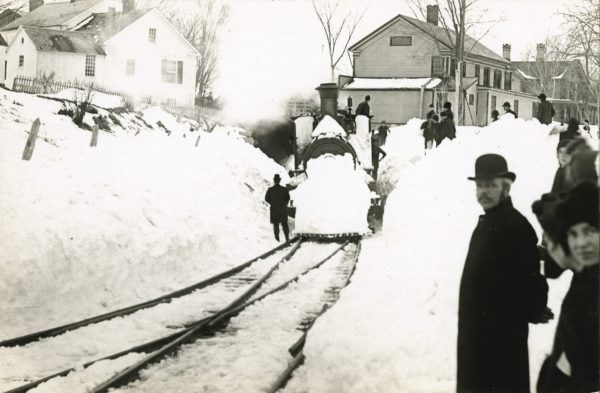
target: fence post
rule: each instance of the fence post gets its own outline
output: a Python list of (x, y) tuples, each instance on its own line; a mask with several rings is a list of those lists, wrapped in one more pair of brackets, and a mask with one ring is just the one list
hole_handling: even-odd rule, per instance
[(32, 156), (35, 146), (35, 144), (39, 130), (40, 126), (40, 121), (38, 117), (33, 123), (28, 137), (22, 157), (22, 160), (30, 160)]
[(94, 126), (92, 132), (92, 136), (90, 144), (91, 147), (97, 147), (99, 128), (97, 124), (95, 125)]

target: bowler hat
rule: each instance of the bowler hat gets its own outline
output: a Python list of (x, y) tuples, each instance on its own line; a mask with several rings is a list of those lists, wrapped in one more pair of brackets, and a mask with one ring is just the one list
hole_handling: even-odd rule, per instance
[(501, 177), (507, 178), (513, 181), (516, 179), (516, 174), (512, 172), (508, 171), (507, 162), (503, 156), (496, 154), (485, 154), (479, 157), (478, 157), (475, 163), (475, 177), (468, 177), (468, 180), (489, 180)]
[(281, 178), (279, 174), (275, 174), (273, 179), (276, 180), (281, 180)]
[(538, 98), (542, 100), (545, 100), (546, 99), (546, 95), (544, 93), (540, 93), (542, 94), (538, 95)]
[(509, 107), (510, 109), (511, 105), (509, 102), (504, 102), (502, 106), (505, 107)]

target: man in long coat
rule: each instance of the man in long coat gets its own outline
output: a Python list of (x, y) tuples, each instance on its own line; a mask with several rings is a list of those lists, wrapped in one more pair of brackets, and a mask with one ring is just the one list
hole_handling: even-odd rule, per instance
[(536, 234), (526, 218), (513, 207), (510, 196), (510, 188), (517, 175), (508, 170), (505, 158), (496, 154), (487, 154), (478, 158), (475, 165), (475, 176), (468, 179), (476, 181), (477, 199), (484, 210), (472, 235), (460, 285), (457, 354), (457, 392), (508, 392), (512, 393), (529, 392), (528, 333), (528, 322), (546, 322), (551, 317), (546, 305), (548, 288), (545, 279), (541, 276)]
[(541, 102), (539, 106), (538, 111), (537, 117), (540, 123), (548, 125), (552, 123), (552, 119), (555, 114), (555, 111), (552, 104), (546, 100), (546, 95), (543, 93), (538, 96)]
[(270, 204), (270, 221), (273, 225), (275, 239), (279, 242), (279, 225), (281, 225), (287, 242), (289, 239), (289, 230), (287, 218), (287, 206), (290, 199), (289, 191), (284, 187), (279, 184), (281, 179), (279, 174), (274, 174), (274, 185), (267, 190), (265, 197), (265, 201)]

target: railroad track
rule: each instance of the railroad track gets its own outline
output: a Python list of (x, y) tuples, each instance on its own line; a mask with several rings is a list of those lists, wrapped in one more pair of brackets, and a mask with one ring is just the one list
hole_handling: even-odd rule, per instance
[[(39, 386), (42, 391), (83, 391), (104, 392), (111, 388), (119, 387), (152, 373), (152, 368), (186, 355), (187, 351), (180, 348), (192, 346), (205, 353), (221, 337), (239, 338), (253, 330), (253, 323), (237, 324), (251, 310), (278, 297), (280, 293), (293, 293), (293, 289), (316, 271), (324, 269), (326, 261), (338, 254), (350, 242), (318, 244), (294, 239), (290, 244), (283, 245), (237, 267), (214, 277), (164, 297), (123, 309), (123, 317), (117, 318), (114, 313), (98, 322), (86, 322), (97, 317), (69, 325), (76, 330), (53, 337), (48, 332), (57, 332), (50, 328), (42, 336), (35, 334), (25, 336), (24, 341), (31, 341), (31, 337), (40, 337), (41, 341), (29, 343), (23, 347), (11, 349), (0, 348), (0, 356), (13, 364), (29, 360), (40, 352), (49, 354), (42, 363), (53, 365), (39, 368), (39, 362), (33, 362), (32, 370), (26, 373), (9, 375), (13, 382), (28, 380), (26, 384), (14, 387), (7, 392), (26, 392)], [(302, 314), (302, 319), (294, 328), (307, 329), (329, 301), (326, 296), (313, 304), (320, 304), (320, 308)], [(114, 339), (115, 328), (125, 332), (122, 342), (110, 343), (105, 340)], [(348, 278), (351, 270), (339, 268), (337, 274)], [(335, 288), (346, 282), (343, 278), (324, 288)], [(71, 351), (68, 342), (75, 342), (81, 350)], [(316, 264), (314, 258), (318, 253), (326, 255)], [(144, 393), (153, 384), (142, 384)], [(135, 390), (139, 381), (126, 388)], [(229, 349), (235, 351), (236, 345), (230, 344)], [(81, 378), (91, 380), (82, 385)], [(128, 346), (123, 343), (129, 343), (130, 349), (118, 350)], [(14, 344), (23, 338), (7, 342)], [(57, 355), (66, 349), (67, 355)], [(341, 259), (355, 261), (355, 257)], [(168, 358), (175, 353), (176, 358)], [(155, 391), (165, 391), (161, 387)], [(149, 320), (154, 322), (147, 326)]]

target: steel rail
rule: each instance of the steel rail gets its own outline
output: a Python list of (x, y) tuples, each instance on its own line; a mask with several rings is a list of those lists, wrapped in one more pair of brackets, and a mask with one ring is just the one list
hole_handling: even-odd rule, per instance
[(280, 264), (290, 259), (302, 243), (301, 238), (284, 257), (279, 261), (262, 277), (255, 282), (252, 286), (236, 299), (227, 306), (213, 316), (209, 321), (200, 323), (197, 325), (188, 329), (184, 334), (178, 337), (134, 364), (121, 371), (106, 381), (94, 387), (89, 393), (104, 393), (113, 388), (117, 388), (137, 379), (140, 370), (153, 363), (177, 351), (180, 346), (184, 344), (192, 341), (200, 334), (205, 332), (206, 328), (212, 320), (219, 318), (222, 314), (227, 313), (253, 295), (263, 283), (267, 280)]
[(334, 302), (329, 305), (325, 304), (322, 309), (312, 320), (303, 334), (288, 350), (293, 357), (294, 358), (271, 386), (267, 393), (275, 393), (281, 389), (284, 388), (291, 378), (293, 373), (298, 367), (304, 363), (305, 357), (303, 353), (303, 349), (308, 332), (312, 327), (318, 318), (324, 314), (339, 298), (339, 292), (348, 285), (355, 271), (361, 248), (361, 243), (359, 239), (354, 255), (351, 270), (343, 284), (342, 284)]
[(0, 341), (0, 347), (10, 347), (27, 344), (38, 340), (44, 338), (56, 336), (75, 329), (117, 317), (128, 315), (137, 311), (154, 306), (158, 304), (170, 302), (171, 300), (188, 294), (196, 290), (204, 288), (221, 280), (229, 277), (245, 269), (254, 263), (269, 256), (295, 242), (300, 237), (296, 237), (244, 263), (202, 281), (148, 301), (75, 322), (48, 329), (5, 340)]

